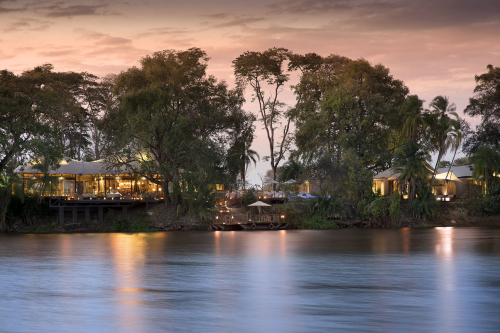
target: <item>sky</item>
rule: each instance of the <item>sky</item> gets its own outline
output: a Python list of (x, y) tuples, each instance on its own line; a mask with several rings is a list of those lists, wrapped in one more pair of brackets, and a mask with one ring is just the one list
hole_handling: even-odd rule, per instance
[[(380, 63), (389, 68), (393, 77), (404, 81), (410, 91), (426, 101), (425, 106), (437, 95), (447, 96), (456, 105), (458, 113), (462, 115), (475, 86), (474, 76), (484, 73), (488, 64), (500, 67), (500, 1), (496, 0), (366, 0), (256, 0), (248, 1), (226, 0), (189, 0), (113, 1), (109, 0), (69, 1), (0, 0), (0, 69), (7, 69), (17, 74), (41, 64), (52, 63), (57, 71), (86, 71), (100, 76), (121, 71), (138, 64), (141, 58), (156, 51), (171, 49), (182, 50), (195, 46), (205, 50), (210, 58), (207, 72), (232, 85), (234, 81), (232, 61), (245, 51), (263, 51), (271, 47), (284, 47), (301, 54), (315, 52), (321, 55), (337, 54), (354, 59), (364, 58), (374, 65)], [(252, 148), (262, 156), (268, 155), (267, 140), (260, 124), (256, 122), (256, 136)], [(250, 184), (260, 183), (259, 172), (262, 176), (270, 168), (267, 162), (261, 162), (249, 172)], [(287, 86), (282, 93), (281, 100), (291, 106), (296, 100)], [(244, 109), (257, 113), (257, 106), (251, 103), (250, 91)], [(475, 126), (480, 120), (466, 118)]]

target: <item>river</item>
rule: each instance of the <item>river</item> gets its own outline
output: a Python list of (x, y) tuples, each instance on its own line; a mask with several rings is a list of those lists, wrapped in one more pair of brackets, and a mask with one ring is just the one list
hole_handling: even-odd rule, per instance
[(168, 232), (125, 234), (0, 235), (0, 332), (333, 332), (500, 332), (500, 229), (484, 228), (404, 228), (400, 229), (345, 229), (326, 231), (301, 230), (236, 232)]

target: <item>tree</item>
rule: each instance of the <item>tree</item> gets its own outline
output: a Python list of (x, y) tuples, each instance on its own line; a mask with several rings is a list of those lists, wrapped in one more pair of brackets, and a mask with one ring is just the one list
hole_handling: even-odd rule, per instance
[(469, 99), (469, 104), (463, 112), (471, 117), (481, 116), (481, 123), (476, 127), (475, 131), (467, 135), (464, 146), (464, 150), (469, 156), (473, 154), (475, 150), (484, 145), (500, 148), (500, 67), (494, 67), (488, 64), (487, 68), (488, 72), (475, 77), (476, 85), (474, 92), (474, 97)]
[[(168, 188), (168, 183), (173, 185), (173, 204), (182, 204), (183, 195), (180, 188), (185, 188), (184, 194), (192, 193), (191, 199), (201, 204), (206, 203), (205, 199), (193, 198), (198, 194), (209, 193), (207, 189), (219, 179), (223, 165), (223, 156), (230, 138), (228, 133), (235, 128), (242, 128), (241, 123), (249, 117), (241, 108), (243, 98), (241, 89), (229, 90), (225, 82), (219, 82), (212, 76), (206, 76), (208, 58), (205, 52), (197, 48), (193, 48), (186, 51), (177, 51), (173, 50), (157, 52), (142, 59), (140, 68), (133, 67), (121, 73), (116, 79), (115, 92), (118, 96), (119, 107), (110, 111), (106, 119), (107, 134), (113, 138), (113, 143), (116, 153), (107, 159), (115, 164), (126, 165), (136, 173), (146, 174), (151, 182), (160, 182), (165, 192)], [(166, 203), (170, 200), (167, 194)]]
[[(76, 87), (81, 80), (81, 74), (70, 72), (54, 72), (52, 65), (46, 64), (25, 72), (18, 76), (5, 70), (0, 72), (0, 171), (8, 174), (26, 158), (46, 157), (55, 160), (62, 156), (67, 140), (64, 135), (65, 130), (74, 120), (74, 115), (80, 113), (81, 109), (75, 96)], [(44, 156), (40, 153), (47, 154), (51, 152), (57, 156)], [(41, 147), (52, 147), (42, 152)]]
[(497, 150), (492, 148), (488, 146), (484, 146), (477, 149), (472, 156), (471, 159), (474, 166), (473, 177), (482, 179), (485, 187), (486, 194), (490, 193), (490, 191), (494, 174), (500, 172), (500, 154)]
[[(284, 158), (290, 146), (290, 120), (283, 109), (286, 106), (278, 100), (278, 96), (283, 89), (285, 83), (289, 80), (289, 76), (286, 72), (285, 63), (288, 59), (290, 53), (287, 49), (281, 48), (272, 48), (262, 52), (255, 52), (247, 51), (233, 61), (234, 72), (240, 86), (243, 87), (250, 85), (253, 91), (253, 101), (257, 100), (259, 105), (260, 119), (264, 126), (269, 144), (270, 155), (264, 159), (269, 158), (273, 175), (273, 179), (277, 179), (277, 169), (279, 164)], [(266, 84), (273, 90), (267, 97), (265, 93)], [(281, 137), (279, 139), (277, 132), (280, 128)]]
[(437, 159), (430, 185), (431, 190), (434, 183), (439, 163), (443, 157), (450, 148), (454, 150), (454, 155), (449, 167), (450, 169), (453, 162), (457, 151), (460, 146), (462, 139), (460, 118), (456, 112), (456, 108), (454, 103), (450, 103), (447, 97), (436, 96), (430, 104), (432, 109), (429, 115), (430, 139), (432, 149), (438, 153)]
[(423, 181), (426, 180), (430, 173), (429, 169), (427, 167), (427, 161), (430, 160), (430, 156), (428, 152), (424, 150), (412, 141), (408, 140), (402, 148), (395, 155), (393, 168), (400, 173), (400, 188), (402, 188), (402, 182), (407, 182), (409, 186), (408, 195), (410, 202), (414, 199), (418, 188), (422, 188)]
[[(302, 72), (299, 83), (294, 88), (297, 98), (297, 103), (290, 113), (296, 125), (295, 142), (297, 149), (296, 155), (302, 158), (308, 164), (318, 159), (326, 153), (332, 156), (341, 164), (345, 164), (345, 177), (359, 183), (357, 186), (339, 188), (339, 190), (351, 193), (353, 188), (358, 189), (357, 199), (361, 199), (372, 187), (363, 179), (373, 172), (386, 169), (391, 163), (394, 150), (402, 144), (398, 131), (402, 126), (402, 119), (398, 112), (408, 93), (408, 89), (403, 82), (393, 78), (386, 67), (379, 65), (371, 66), (365, 59), (353, 60), (335, 55), (319, 59), (310, 55), (292, 57), (292, 68), (299, 68)], [(353, 161), (353, 165), (347, 165), (343, 161)], [(308, 58), (313, 62), (306, 67)]]
[(423, 107), (423, 101), (419, 99), (417, 95), (410, 95), (404, 102), (399, 110), (399, 114), (403, 120), (401, 130), (401, 135), (405, 138), (410, 140), (416, 144), (422, 140), (425, 131), (428, 125), (426, 121), (424, 112)]
[(457, 167), (460, 166), (467, 166), (472, 164), (470, 158), (468, 157), (459, 157), (461, 158), (456, 158), (453, 164), (453, 166)]
[[(246, 189), (246, 174), (252, 162), (256, 165), (257, 161), (261, 159), (258, 153), (250, 148), (254, 137), (254, 128), (253, 123), (256, 119), (253, 114), (248, 114), (243, 121), (237, 122), (239, 128), (234, 128), (232, 135), (230, 135), (232, 143), (231, 144), (227, 155), (228, 157), (228, 171), (234, 176), (238, 173), (244, 190)], [(243, 126), (240, 129), (239, 125)]]

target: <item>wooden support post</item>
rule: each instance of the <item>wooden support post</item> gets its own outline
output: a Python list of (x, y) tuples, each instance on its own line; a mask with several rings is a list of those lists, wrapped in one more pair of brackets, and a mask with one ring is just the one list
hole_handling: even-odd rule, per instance
[(73, 223), (77, 223), (77, 208), (75, 207), (73, 207), (72, 211)]
[(127, 206), (123, 206), (122, 209), (122, 218), (126, 220), (128, 220), (127, 210)]
[(101, 222), (102, 224), (103, 220), (103, 207), (98, 207), (98, 222)]
[(90, 222), (90, 209), (89, 207), (85, 207), (85, 220), (86, 222)]
[(64, 207), (60, 206), (59, 209), (59, 225), (64, 225)]

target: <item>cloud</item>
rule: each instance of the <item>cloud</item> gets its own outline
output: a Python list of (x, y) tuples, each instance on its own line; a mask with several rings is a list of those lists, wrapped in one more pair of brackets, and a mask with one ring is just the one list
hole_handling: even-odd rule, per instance
[(25, 31), (42, 31), (47, 29), (54, 24), (53, 22), (32, 18), (22, 17), (2, 27), (1, 30), (6, 33), (10, 32)]
[(24, 6), (27, 9), (32, 10), (47, 17), (58, 18), (64, 17), (71, 18), (77, 16), (90, 16), (113, 15), (118, 15), (118, 13), (109, 11), (107, 1), (101, 1), (96, 4), (81, 4), (69, 5), (64, 1), (39, 1), (30, 3)]
[(223, 23), (214, 25), (211, 27), (218, 28), (230, 27), (239, 26), (245, 26), (248, 24), (267, 20), (263, 17), (256, 17), (242, 18), (238, 17), (234, 19)]
[(110, 34), (106, 34), (82, 28), (78, 28), (74, 30), (77, 34), (81, 36), (82, 39), (92, 41), (96, 45), (124, 45), (131, 44), (132, 40), (127, 38), (112, 36)]
[(302, 14), (307, 14), (324, 13), (334, 11), (343, 11), (352, 9), (351, 1), (343, 0), (285, 0), (277, 3), (271, 4), (267, 7), (271, 8), (271, 13), (279, 14), (283, 13)]
[(136, 37), (140, 37), (161, 36), (167, 35), (172, 36), (177, 36), (177, 37), (186, 35), (186, 34), (194, 32), (184, 28), (164, 27), (160, 27), (158, 28), (152, 28), (148, 29), (143, 32), (137, 34)]
[(75, 50), (71, 48), (67, 48), (67, 49), (54, 50), (48, 51), (38, 52), (37, 55), (42, 56), (40, 57), (56, 58), (69, 56), (74, 55), (79, 53)]
[(2, 4), (5, 3), (12, 3), (16, 1), (14, 0), (0, 0), (0, 14), (5, 13), (9, 13), (22, 11), (25, 9), (21, 8), (8, 8), (3, 6)]
[(224, 19), (231, 15), (228, 13), (216, 13), (214, 14), (203, 15), (201, 16), (206, 17), (214, 19)]

